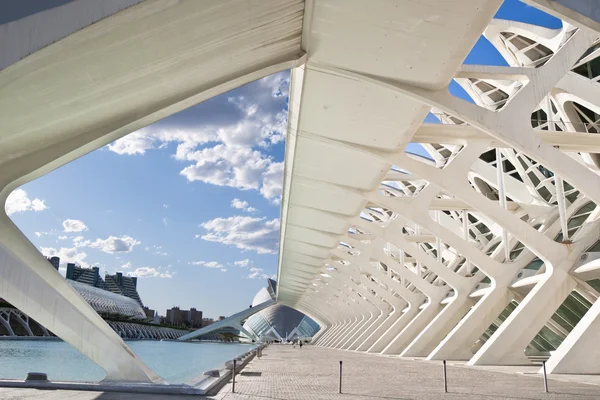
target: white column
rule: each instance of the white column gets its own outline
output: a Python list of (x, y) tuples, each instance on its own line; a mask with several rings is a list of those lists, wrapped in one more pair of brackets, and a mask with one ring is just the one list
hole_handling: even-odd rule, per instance
[(596, 301), (549, 359), (546, 364), (547, 372), (552, 373), (575, 374), (600, 374), (600, 346), (598, 346), (598, 332), (600, 332), (600, 301)]
[(468, 297), (468, 293), (464, 293), (459, 295), (449, 304), (445, 306), (443, 310), (428, 324), (406, 348), (400, 355), (406, 357), (424, 357), (428, 356), (448, 333), (465, 315), (473, 305), (473, 300)]
[(542, 281), (537, 284), (483, 346), (468, 363), (468, 365), (526, 365), (531, 364), (524, 353), (525, 349), (575, 287), (577, 282), (566, 273), (556, 268)]
[(428, 356), (427, 359), (432, 360), (468, 360), (474, 356), (471, 350), (473, 345), (506, 307), (513, 297), (511, 291), (505, 287), (494, 287), (475, 304), (467, 314), (450, 332)]

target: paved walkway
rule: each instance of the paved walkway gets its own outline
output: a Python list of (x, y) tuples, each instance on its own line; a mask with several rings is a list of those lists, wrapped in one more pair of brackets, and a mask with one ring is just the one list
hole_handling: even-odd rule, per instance
[[(308, 346), (301, 349), (290, 346), (271, 345), (263, 353), (263, 358), (253, 360), (236, 379), (236, 393), (232, 395), (230, 385), (225, 386), (214, 399), (227, 400), (255, 400), (276, 399), (287, 400), (304, 399), (308, 400), (331, 399), (349, 400), (382, 399), (469, 399), (600, 399), (600, 386), (563, 382), (549, 379), (550, 394), (543, 393), (543, 379), (539, 376), (528, 376), (511, 373), (505, 373), (448, 365), (448, 394), (443, 394), (442, 367), (440, 362), (416, 361)], [(339, 360), (343, 360), (343, 395), (337, 394)]]
[[(232, 394), (230, 384), (225, 386), (213, 399), (217, 400), (304, 400), (337, 399), (342, 400), (391, 399), (459, 399), (463, 400), (514, 399), (600, 399), (600, 386), (549, 380), (550, 394), (543, 393), (543, 381), (541, 377), (511, 373), (506, 373), (448, 365), (449, 394), (443, 394), (442, 369), (440, 362), (415, 361), (307, 346), (300, 349), (282, 345), (273, 345), (264, 350), (262, 359), (255, 359), (237, 376), (236, 393)], [(42, 391), (31, 389), (12, 389), (0, 388), (0, 400), (63, 400), (156, 400), (160, 399), (179, 400), (197, 398), (193, 396), (176, 396), (64, 391)], [(343, 394), (337, 394), (339, 360), (343, 360)]]

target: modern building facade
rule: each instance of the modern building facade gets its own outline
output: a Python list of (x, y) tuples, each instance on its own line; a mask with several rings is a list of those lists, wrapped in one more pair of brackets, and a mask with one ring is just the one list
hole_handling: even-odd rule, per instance
[(310, 340), (319, 331), (320, 326), (308, 316), (292, 308), (276, 302), (277, 281), (267, 278), (267, 286), (261, 288), (254, 298), (251, 306), (229, 317), (219, 317), (218, 321), (205, 325), (200, 329), (179, 338), (182, 341), (195, 339), (200, 340), (212, 340), (225, 335), (229, 339), (243, 340), (256, 342), (260, 341), (264, 342), (269, 341), (285, 342), (297, 339)]
[[(292, 308), (282, 304), (276, 304), (249, 317), (245, 322), (243, 326), (247, 331), (252, 333), (258, 339), (264, 341), (277, 341), (284, 342), (291, 341), (298, 339), (311, 340), (321, 327), (309, 317), (298, 311)], [(256, 295), (253, 300), (252, 305), (254, 307), (276, 298), (276, 292), (277, 282), (271, 279), (267, 279), (267, 287), (262, 288)]]
[[(18, 186), (138, 129), (214, 96), (276, 72), (292, 68), (280, 238), (277, 302), (311, 316), (322, 328), (313, 340), (322, 346), (429, 359), (467, 360), (470, 365), (528, 364), (531, 353), (549, 353), (549, 373), (600, 373), (600, 349), (596, 344), (600, 318), (598, 259), (600, 187), (599, 87), (597, 72), (599, 27), (596, 0), (525, 0), (564, 21), (558, 30), (493, 19), (503, 0), (444, 0), (444, 7), (431, 0), (361, 1), (330, 0), (261, 2), (240, 0), (170, 2), (133, 0), (105, 3), (76, 0), (0, 26), (0, 165), (0, 197), (3, 201)], [(162, 382), (49, 264), (5, 214), (0, 210), (0, 291), (3, 297), (106, 369), (109, 380)], [(483, 34), (506, 61), (500, 65), (466, 65), (463, 61)], [(425, 157), (405, 151), (410, 142), (421, 144)], [(271, 300), (236, 316), (242, 318), (272, 305)], [(459, 84), (469, 98), (455, 97), (449, 92)]]
[(120, 294), (124, 296), (128, 297), (138, 302), (139, 305), (143, 307), (143, 304), (138, 292), (137, 291), (137, 277), (124, 276), (122, 272), (117, 272), (113, 275), (106, 274), (104, 280), (106, 289), (114, 293)]
[[(483, 8), (464, 9), (437, 32), (438, 38), (429, 49), (392, 45), (367, 62), (370, 45), (354, 47), (352, 59), (333, 48), (343, 36), (344, 13), (329, 16), (329, 24), (321, 26), (321, 11), (317, 7), (308, 41), (317, 40), (320, 49), (304, 69), (292, 71), (290, 119), (283, 204), (278, 300), (312, 315), (324, 328), (314, 342), (327, 347), (437, 360), (465, 360), (470, 365), (530, 365), (533, 358), (548, 357), (547, 370), (556, 373), (598, 373), (596, 337), (598, 331), (600, 260), (600, 129), (600, 34), (567, 17), (558, 30), (511, 21), (490, 19), (495, 10), (491, 2), (477, 2)], [(474, 44), (482, 32), (508, 65), (462, 65), (463, 56), (455, 57)], [(390, 19), (426, 18), (431, 11), (424, 7), (406, 8)], [(461, 98), (451, 95), (448, 85), (453, 80), (465, 93)], [(409, 143), (421, 145), (418, 155), (405, 150)]]
[(175, 325), (184, 325), (191, 328), (201, 328), (203, 325), (202, 311), (198, 311), (195, 307), (188, 310), (181, 310), (177, 305), (166, 311), (165, 322)]
[(66, 279), (72, 281), (76, 281), (87, 285), (106, 290), (106, 286), (99, 274), (99, 267), (84, 268), (77, 265), (73, 263), (67, 263), (66, 275)]
[(55, 256), (51, 256), (53, 257), (47, 257), (47, 259), (54, 268), (58, 271), (60, 264), (60, 258)]

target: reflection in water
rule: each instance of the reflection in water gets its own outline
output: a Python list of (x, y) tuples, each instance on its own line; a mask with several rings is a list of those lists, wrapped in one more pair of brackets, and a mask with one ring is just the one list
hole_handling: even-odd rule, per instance
[[(24, 379), (28, 372), (46, 372), (50, 380), (61, 381), (99, 381), (105, 377), (105, 372), (98, 366), (65, 342), (59, 341), (37, 340), (0, 340), (0, 379)], [(253, 346), (242, 344), (207, 343), (188, 343), (165, 341), (129, 341), (128, 344), (137, 355), (153, 370), (170, 383), (185, 383), (200, 375), (207, 370), (223, 366), (224, 362), (250, 350)]]

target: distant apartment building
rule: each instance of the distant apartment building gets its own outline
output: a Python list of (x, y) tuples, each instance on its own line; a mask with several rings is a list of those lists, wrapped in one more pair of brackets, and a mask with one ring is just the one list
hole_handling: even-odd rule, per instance
[(214, 319), (210, 318), (203, 318), (202, 321), (202, 328), (203, 328), (212, 324), (215, 322)]
[(144, 306), (137, 290), (137, 277), (132, 277), (124, 276), (120, 271), (113, 275), (106, 274), (104, 280), (100, 276), (98, 267), (86, 268), (81, 267), (73, 263), (67, 263), (66, 279), (82, 283), (133, 299), (142, 307)]
[(124, 276), (121, 272), (117, 272), (113, 275), (106, 274), (105, 277), (106, 290), (108, 290), (114, 293), (120, 294), (135, 300), (143, 307), (143, 304), (139, 295), (137, 291), (137, 277), (132, 277)]
[(53, 267), (57, 270), (59, 269), (60, 262), (60, 258), (56, 256), (52, 256), (54, 257), (46, 257), (46, 258)]
[(166, 315), (165, 322), (175, 325), (184, 325), (188, 326), (192, 328), (201, 328), (203, 323), (203, 319), (202, 317), (203, 313), (195, 308), (191, 308), (190, 310), (182, 310), (177, 306), (167, 310)]
[(86, 268), (80, 267), (73, 263), (67, 263), (66, 279), (86, 284), (97, 288), (106, 289), (104, 282), (99, 275), (99, 267)]
[(144, 306), (143, 308), (144, 312), (145, 313), (147, 318), (154, 319), (155, 317), (155, 310), (149, 308)]

